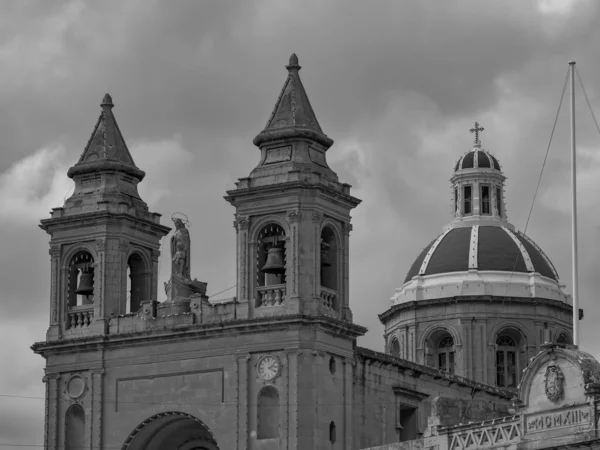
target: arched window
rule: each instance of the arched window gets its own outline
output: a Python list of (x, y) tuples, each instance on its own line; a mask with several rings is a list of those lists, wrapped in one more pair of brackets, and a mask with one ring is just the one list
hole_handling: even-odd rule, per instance
[(390, 352), (391, 356), (398, 357), (400, 357), (400, 346), (398, 340), (395, 338), (393, 338), (390, 347)]
[(447, 336), (440, 340), (438, 347), (438, 369), (442, 371), (448, 372), (452, 374), (454, 373), (455, 357), (455, 353), (454, 340), (451, 336)]
[(286, 239), (285, 232), (281, 226), (277, 224), (267, 224), (260, 232), (258, 236), (257, 251), (257, 291), (256, 306), (275, 306), (280, 305), (284, 302), (286, 293), (285, 287), (286, 279), (286, 250), (285, 245)]
[(279, 420), (280, 416), (279, 405), (279, 396), (277, 390), (272, 386), (265, 386), (260, 392), (258, 398), (258, 424), (257, 429), (258, 439), (266, 439), (279, 437)]
[(334, 422), (333, 421), (330, 423), (329, 430), (329, 439), (331, 444), (334, 444), (336, 441), (336, 426)]
[(331, 374), (334, 375), (336, 371), (336, 361), (334, 357), (332, 356), (331, 355), (329, 362), (329, 369)]
[(94, 299), (94, 260), (92, 255), (85, 250), (81, 250), (74, 255), (69, 263), (68, 280), (68, 307), (80, 306), (93, 303)]
[(559, 335), (556, 342), (559, 344), (569, 344), (570, 342), (570, 340), (568, 336), (564, 332)]
[(338, 291), (339, 287), (338, 282), (338, 259), (339, 251), (334, 232), (330, 227), (327, 226), (322, 229), (321, 235), (320, 252), (320, 278), (321, 290), (320, 295), (324, 305), (327, 309), (331, 309), (335, 311), (339, 311), (338, 298)]
[(140, 309), (142, 301), (149, 300), (146, 287), (147, 273), (142, 257), (138, 253), (134, 253), (128, 258), (127, 267), (128, 276), (127, 279), (127, 300), (126, 313), (136, 312)]
[(496, 383), (498, 387), (508, 387), (512, 388), (517, 386), (518, 382), (517, 375), (518, 366), (517, 361), (517, 344), (514, 338), (506, 334), (500, 334), (496, 341)]
[(453, 374), (455, 373), (455, 352), (456, 352), (454, 339), (447, 330), (438, 330), (430, 335), (426, 342), (426, 357), (427, 365), (448, 373)]
[(84, 448), (85, 424), (85, 415), (83, 409), (80, 405), (75, 404), (70, 407), (69, 408), (66, 413), (65, 424), (65, 450), (80, 450)]

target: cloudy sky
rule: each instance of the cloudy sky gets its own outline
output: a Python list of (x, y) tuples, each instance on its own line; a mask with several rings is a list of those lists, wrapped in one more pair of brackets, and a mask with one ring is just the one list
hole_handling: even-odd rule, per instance
[[(453, 164), (473, 143), (469, 130), (476, 120), (484, 126), (483, 146), (499, 158), (507, 178), (507, 209), (510, 222), (524, 230), (570, 59), (576, 60), (591, 102), (600, 118), (599, 5), (591, 0), (465, 0), (409, 2), (387, 1), (169, 1), (137, 0), (104, 2), (0, 0), (0, 224), (2, 228), (0, 344), (0, 448), (12, 448), (8, 443), (38, 445), (43, 444), (43, 359), (29, 351), (30, 344), (44, 339), (49, 313), (49, 275), (48, 236), (36, 226), (53, 207), (60, 206), (73, 187), (66, 170), (77, 161), (98, 117), (104, 92), (113, 95), (115, 114), (137, 165), (148, 173), (139, 190), (151, 209), (163, 214), (165, 224), (173, 211), (185, 212), (192, 222), (193, 255), (192, 276), (208, 282), (210, 295), (235, 285), (233, 209), (221, 196), (258, 163), (259, 152), (251, 141), (265, 124), (287, 74), (284, 66), (295, 51), (303, 68), (300, 74), (323, 130), (337, 142), (327, 153), (330, 165), (364, 202), (354, 211), (351, 241), (351, 303), (356, 321), (371, 330), (359, 344), (382, 351), (382, 330), (375, 313), (384, 311), (395, 288), (399, 287), (413, 259), (450, 219), (450, 177)], [(600, 188), (600, 138), (583, 99), (578, 108), (581, 303), (587, 314), (582, 324), (582, 347), (600, 357), (599, 309), (594, 294), (600, 290), (598, 253), (600, 212), (596, 195)], [(568, 104), (564, 105), (527, 232), (548, 254), (570, 291), (570, 181)], [(161, 278), (166, 280), (166, 263), (162, 264)], [(214, 298), (234, 295), (230, 290)]]

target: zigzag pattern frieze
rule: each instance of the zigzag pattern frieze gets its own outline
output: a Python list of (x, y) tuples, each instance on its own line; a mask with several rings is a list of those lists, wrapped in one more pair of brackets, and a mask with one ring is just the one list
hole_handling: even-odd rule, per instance
[(450, 440), (450, 450), (463, 450), (492, 448), (498, 445), (517, 443), (521, 440), (522, 433), (520, 421), (511, 423), (502, 423), (475, 429), (462, 431), (454, 433), (449, 436)]

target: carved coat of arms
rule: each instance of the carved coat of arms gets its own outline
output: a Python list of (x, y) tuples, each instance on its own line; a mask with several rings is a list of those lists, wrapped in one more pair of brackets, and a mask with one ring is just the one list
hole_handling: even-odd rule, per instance
[(561, 399), (563, 395), (564, 391), (564, 376), (558, 365), (552, 364), (547, 367), (546, 371), (545, 380), (545, 392), (547, 397), (551, 402), (555, 403)]

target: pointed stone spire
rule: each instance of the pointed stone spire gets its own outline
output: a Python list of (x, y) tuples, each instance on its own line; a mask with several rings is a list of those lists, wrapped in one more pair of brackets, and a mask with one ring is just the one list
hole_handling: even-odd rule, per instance
[(84, 173), (90, 171), (97, 171), (106, 166), (114, 169), (118, 167), (134, 176), (140, 180), (145, 176), (144, 172), (137, 168), (129, 151), (112, 111), (114, 105), (111, 97), (108, 93), (104, 95), (101, 104), (102, 110), (89, 140), (77, 164), (69, 169), (68, 176), (72, 178), (76, 174)]
[(317, 120), (299, 75), (300, 66), (296, 54), (292, 54), (286, 67), (288, 75), (272, 113), (264, 130), (256, 136), (253, 142), (257, 147), (265, 143), (284, 138), (303, 137), (312, 139), (321, 144), (327, 149), (333, 144), (333, 140), (324, 134)]

